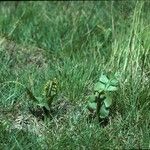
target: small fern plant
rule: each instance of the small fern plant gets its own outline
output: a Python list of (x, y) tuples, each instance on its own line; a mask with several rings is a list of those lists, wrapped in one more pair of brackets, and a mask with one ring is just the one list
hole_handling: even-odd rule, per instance
[(97, 117), (99, 122), (103, 121), (105, 119), (109, 116), (110, 108), (112, 104), (112, 92), (116, 91), (118, 88), (118, 82), (117, 78), (113, 77), (114, 78), (108, 78), (106, 75), (102, 74), (99, 79), (97, 83), (95, 83), (94, 88), (93, 94), (89, 96), (88, 104), (87, 107), (90, 113), (91, 115), (92, 113), (92, 117)]
[(31, 112), (33, 112), (36, 116), (35, 112), (36, 113), (38, 109), (42, 109), (40, 110), (46, 115), (48, 115), (51, 111), (52, 104), (54, 100), (55, 96), (56, 97), (58, 93), (58, 83), (55, 77), (53, 80), (49, 80), (44, 86), (43, 90), (43, 94), (41, 94), (41, 97), (38, 97), (34, 96), (34, 95), (31, 90), (27, 89), (27, 93), (30, 99), (31, 101), (32, 99), (31, 106), (31, 110), (30, 108)]
[(44, 88), (43, 95), (47, 103), (49, 108), (51, 108), (53, 101), (56, 96), (58, 92), (58, 83), (56, 78), (52, 79), (54, 80), (50, 80), (45, 84)]

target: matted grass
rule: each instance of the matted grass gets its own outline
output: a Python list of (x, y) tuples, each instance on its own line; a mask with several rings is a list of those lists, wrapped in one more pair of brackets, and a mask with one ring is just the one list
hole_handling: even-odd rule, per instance
[[(0, 149), (69, 149), (149, 149), (150, 147), (150, 88), (150, 49), (150, 37), (150, 20), (149, 1), (119, 1), (113, 2), (109, 1), (81, 2), (65, 2), (0, 2), (0, 101)], [(87, 113), (85, 109), (87, 102), (87, 98), (92, 92), (93, 85), (98, 79), (102, 72), (105, 74), (113, 74), (117, 72), (120, 74), (119, 89), (113, 96), (113, 103), (109, 119), (109, 124), (105, 127), (101, 127), (97, 121), (87, 122)], [(48, 80), (56, 78), (59, 83), (59, 89), (58, 96), (53, 105), (55, 111), (52, 118), (47, 118), (43, 121), (38, 119), (30, 113), (28, 104), (29, 98), (26, 93), (24, 86), (30, 88), (34, 94), (38, 97), (42, 96), (43, 87)], [(23, 85), (15, 84), (17, 82)]]

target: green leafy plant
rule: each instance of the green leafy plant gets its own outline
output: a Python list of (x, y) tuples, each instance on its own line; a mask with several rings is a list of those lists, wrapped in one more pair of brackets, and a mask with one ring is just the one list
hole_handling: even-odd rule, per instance
[(110, 108), (112, 104), (112, 98), (111, 93), (117, 90), (118, 88), (118, 82), (117, 77), (108, 78), (106, 75), (102, 74), (99, 79), (97, 83), (96, 82), (94, 86), (94, 90), (93, 94), (89, 96), (88, 106), (87, 107), (90, 112), (91, 115), (92, 113), (92, 117), (98, 117), (98, 121), (100, 122), (105, 119), (109, 116)]
[(54, 100), (54, 99), (57, 95), (58, 91), (58, 83), (55, 77), (53, 80), (49, 80), (44, 86), (43, 90), (43, 94), (40, 94), (43, 96), (39, 97), (35, 97), (33, 93), (32, 94), (31, 90), (27, 89), (27, 93), (29, 96), (30, 100), (32, 100), (31, 111), (35, 116), (38, 116), (38, 113), (40, 113), (39, 115), (43, 114), (44, 113), (45, 115), (49, 115), (49, 114), (51, 111), (52, 104)]

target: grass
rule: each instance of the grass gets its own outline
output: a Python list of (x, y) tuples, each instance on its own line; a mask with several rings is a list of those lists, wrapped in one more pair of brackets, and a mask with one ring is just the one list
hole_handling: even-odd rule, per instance
[[(149, 1), (118, 1), (114, 2), (110, 1), (76, 2), (57, 2), (0, 2), (0, 9), (0, 70), (0, 149), (70, 149), (150, 149), (150, 101), (150, 83), (150, 69), (150, 45), (149, 47), (150, 40), (149, 36), (150, 32), (150, 20)], [(102, 71), (106, 74), (113, 74), (117, 72), (120, 74), (119, 89), (113, 96), (113, 104), (108, 124), (106, 127), (102, 127), (95, 121), (88, 123), (85, 108), (87, 102), (87, 98), (92, 92), (93, 85), (98, 79)], [(40, 97), (45, 83), (50, 79), (57, 77), (59, 84), (59, 95), (53, 104), (58, 105), (58, 109), (52, 119), (47, 118), (46, 120), (42, 121), (34, 117), (29, 113), (28, 104), (29, 99), (23, 87), (18, 84), (7, 83), (11, 81), (18, 82), (29, 88), (36, 96)], [(25, 120), (29, 122), (25, 130), (22, 124), (26, 121), (21, 120), (18, 122), (20, 116), (24, 116)], [(18, 123), (21, 129), (13, 127)]]

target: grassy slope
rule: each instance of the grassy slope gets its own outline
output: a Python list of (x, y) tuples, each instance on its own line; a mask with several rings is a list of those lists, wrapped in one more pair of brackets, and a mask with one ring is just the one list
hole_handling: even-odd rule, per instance
[[(17, 111), (22, 113), (26, 111), (27, 98), (23, 88), (14, 84), (2, 84), (0, 87), (0, 131), (0, 149), (29, 149), (48, 149), (77, 149), (103, 149), (107, 148), (111, 149), (130, 148), (150, 148), (150, 116), (149, 112), (150, 106), (149, 78), (150, 58), (149, 52), (150, 34), (149, 2), (126, 2), (116, 2), (112, 3), (103, 1), (104, 2), (20, 2), (16, 9), (13, 2), (10, 3), (6, 2), (0, 2), (0, 41), (1, 45), (0, 50), (0, 84), (9, 81), (18, 81), (32, 89), (37, 96), (40, 96), (43, 85), (49, 79), (56, 77), (60, 85), (60, 94), (70, 101), (74, 107), (73, 110), (64, 116), (64, 122), (57, 121), (45, 122), (46, 130), (41, 136), (20, 130), (13, 130), (10, 132), (6, 129), (9, 125), (8, 116), (3, 111), (9, 111), (9, 115), (13, 114), (16, 103), (21, 105)], [(98, 78), (101, 72), (114, 73), (119, 72), (122, 77), (119, 90), (114, 96), (114, 102), (112, 110), (112, 114), (113, 118), (107, 127), (103, 128), (99, 127), (96, 123), (87, 124), (86, 119), (86, 114), (82, 113), (82, 109), (86, 102), (86, 96), (90, 93), (93, 84)]]

